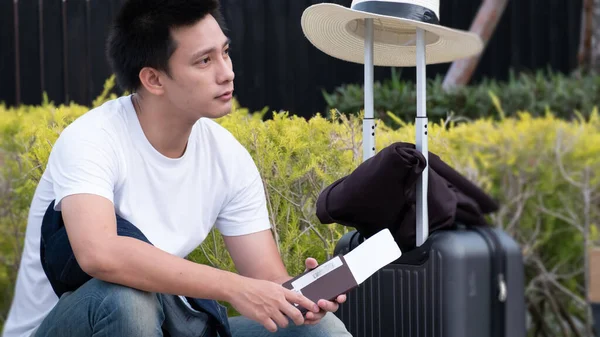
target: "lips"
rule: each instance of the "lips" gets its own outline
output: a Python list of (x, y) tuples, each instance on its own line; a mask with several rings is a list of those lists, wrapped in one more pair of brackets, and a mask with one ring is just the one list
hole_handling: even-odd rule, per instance
[(229, 90), (229, 91), (224, 92), (217, 96), (215, 97), (218, 98), (228, 98), (232, 96), (233, 90)]

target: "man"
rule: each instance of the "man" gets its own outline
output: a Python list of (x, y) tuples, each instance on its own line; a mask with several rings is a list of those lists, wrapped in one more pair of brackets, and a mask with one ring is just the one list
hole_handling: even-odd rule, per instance
[[(191, 299), (219, 300), (228, 302), (243, 315), (226, 321), (233, 336), (301, 336), (349, 336), (342, 323), (331, 313), (338, 309), (338, 303), (322, 300), (317, 304), (280, 285), (291, 278), (284, 267), (271, 234), (261, 177), (250, 155), (233, 136), (211, 119), (225, 116), (231, 109), (234, 74), (229, 56), (229, 41), (223, 31), (217, 0), (129, 0), (123, 5), (109, 37), (107, 54), (120, 85), (134, 94), (111, 101), (85, 114), (64, 130), (55, 144), (31, 205), (24, 250), (13, 301), (3, 336), (8, 337), (41, 336), (157, 336), (182, 331), (195, 320), (202, 320), (202, 331), (191, 331), (189, 335), (212, 336), (216, 333), (208, 309), (204, 312)], [(76, 289), (57, 295), (45, 272), (40, 256), (40, 235), (46, 244), (42, 252), (64, 251), (64, 247), (53, 247), (60, 234), (71, 245), (74, 258), (67, 265), (78, 265), (91, 279)], [(204, 240), (214, 224), (220, 231), (239, 274), (227, 272), (183, 259)], [(45, 224), (58, 214), (65, 226), (50, 237), (41, 236)], [(307, 259), (306, 268), (317, 266), (315, 259)], [(309, 310), (303, 317), (296, 304)], [(59, 258), (56, 253), (43, 261)], [(336, 302), (346, 301), (343, 294)], [(125, 232), (137, 235), (118, 235)]]

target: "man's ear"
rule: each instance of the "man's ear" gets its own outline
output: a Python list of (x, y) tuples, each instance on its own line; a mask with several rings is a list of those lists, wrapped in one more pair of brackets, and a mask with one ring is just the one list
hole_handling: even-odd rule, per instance
[(164, 89), (162, 79), (163, 74), (157, 70), (153, 68), (149, 67), (145, 67), (140, 70), (139, 76), (141, 83), (146, 90), (155, 95), (159, 96), (164, 93)]

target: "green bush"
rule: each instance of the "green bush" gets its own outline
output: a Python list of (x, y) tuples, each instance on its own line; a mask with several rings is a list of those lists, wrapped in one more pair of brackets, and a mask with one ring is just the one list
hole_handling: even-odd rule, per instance
[[(586, 247), (597, 240), (596, 225), (600, 219), (600, 176), (600, 117), (594, 109), (586, 118), (568, 120), (560, 119), (549, 113), (537, 117), (525, 112), (502, 118), (480, 118), (471, 122), (431, 122), (429, 136), (429, 149), (500, 201), (501, 209), (489, 218), (493, 225), (503, 228), (522, 245), (526, 269), (526, 292), (531, 334), (540, 329), (548, 336), (572, 336), (575, 329), (583, 336), (582, 324), (586, 319), (584, 262)], [(271, 120), (263, 121), (265, 111), (253, 113), (237, 106), (231, 114), (217, 121), (226, 128), (247, 148), (255, 160), (264, 180), (274, 235), (286, 266), (291, 274), (300, 273), (304, 267), (304, 258), (312, 256), (322, 261), (330, 256), (337, 240), (350, 229), (337, 225), (320, 225), (315, 214), (315, 201), (320, 191), (335, 180), (350, 173), (362, 161), (361, 146), (362, 126), (358, 116), (333, 113), (327, 118), (316, 116), (308, 120), (276, 112)], [(4, 154), (3, 181), (8, 187), (2, 197), (0, 220), (0, 250), (5, 258), (0, 261), (0, 285), (9, 290), (0, 301), (0, 319), (6, 314), (22, 243), (29, 203), (52, 146), (61, 130), (74, 119), (87, 111), (86, 107), (75, 105), (57, 106), (47, 102), (40, 106), (11, 109), (0, 107), (0, 147)], [(187, 258), (194, 261), (233, 271), (233, 264), (218, 232), (213, 231), (205, 242)], [(397, 141), (412, 142), (415, 138), (414, 125), (400, 121), (393, 128), (378, 121), (376, 143), (377, 150)], [(108, 99), (101, 96), (96, 104)]]
[[(591, 74), (569, 76), (558, 73), (545, 73), (540, 71), (535, 74), (520, 73), (518, 76), (511, 73), (509, 81), (500, 81), (485, 79), (478, 84), (461, 87), (448, 91), (442, 88), (443, 78), (438, 76), (427, 81), (427, 115), (435, 120), (444, 119), (449, 117), (475, 119), (482, 117), (501, 118), (492, 97), (496, 96), (503, 104), (506, 116), (514, 116), (520, 111), (527, 111), (535, 116), (543, 116), (548, 108), (558, 117), (569, 119), (576, 116), (575, 111), (589, 113), (600, 100), (600, 76)], [(387, 113), (390, 112), (405, 121), (413, 122), (416, 115), (416, 90), (414, 82), (401, 81), (397, 71), (393, 69), (389, 79), (374, 84), (374, 105), (376, 117), (391, 125), (396, 125)], [(331, 92), (323, 92), (329, 111), (334, 108), (343, 113), (355, 114), (364, 108), (363, 84), (348, 84), (339, 87)]]

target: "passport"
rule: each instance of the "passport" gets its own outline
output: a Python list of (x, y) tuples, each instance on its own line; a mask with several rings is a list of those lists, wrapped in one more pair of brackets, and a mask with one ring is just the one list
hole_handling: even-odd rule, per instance
[[(344, 255), (340, 254), (331, 258), (314, 269), (305, 272), (295, 277), (283, 284), (286, 288), (300, 293), (315, 303), (322, 299), (333, 301), (341, 294), (345, 294), (357, 287), (379, 270), (399, 258), (402, 254), (390, 231), (386, 228), (367, 239), (351, 251)], [(301, 312), (306, 313), (306, 308), (300, 308)]]

